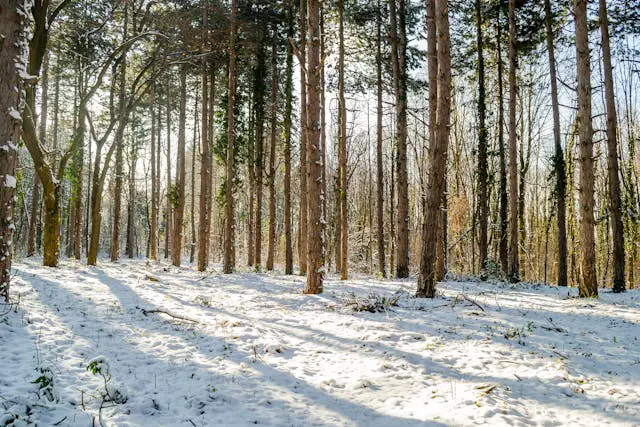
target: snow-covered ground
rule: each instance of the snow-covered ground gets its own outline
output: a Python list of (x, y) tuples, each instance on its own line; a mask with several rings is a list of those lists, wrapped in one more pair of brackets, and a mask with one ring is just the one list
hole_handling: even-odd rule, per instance
[[(58, 270), (39, 266), (36, 260), (17, 264), (13, 292), (22, 296), (17, 311), (0, 317), (0, 421), (17, 418), (46, 426), (134, 425), (138, 426), (303, 425), (407, 426), (414, 425), (640, 425), (640, 291), (617, 295), (604, 291), (598, 300), (576, 299), (576, 290), (542, 286), (451, 282), (439, 285), (439, 296), (433, 300), (413, 299), (414, 282), (362, 278), (345, 282), (329, 279), (321, 296), (302, 295), (303, 278), (270, 274), (234, 274), (204, 273), (136, 260), (90, 267), (65, 261)], [(399, 292), (398, 304), (378, 313), (355, 312), (344, 303), (371, 293), (390, 297)], [(105, 398), (105, 382), (113, 401)], [(165, 311), (181, 319), (154, 310)]]

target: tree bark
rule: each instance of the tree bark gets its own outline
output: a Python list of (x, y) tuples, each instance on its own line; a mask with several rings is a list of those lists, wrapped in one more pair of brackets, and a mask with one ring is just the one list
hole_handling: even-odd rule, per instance
[(149, 256), (151, 260), (157, 260), (158, 222), (158, 208), (155, 197), (155, 192), (156, 176), (158, 172), (156, 169), (156, 123), (155, 100), (155, 94), (152, 90), (150, 110), (151, 114), (151, 165), (151, 180), (152, 184), (151, 193), (151, 209), (150, 230), (149, 239), (150, 251)]
[[(118, 139), (113, 142), (116, 146), (115, 173), (114, 204), (114, 215), (112, 232), (111, 261), (114, 262), (118, 260), (120, 256), (120, 232), (121, 212), (123, 177), (123, 161), (124, 139), (124, 132)], [(121, 112), (125, 108), (126, 100), (125, 90), (126, 82), (126, 53), (123, 55), (120, 70), (120, 83), (119, 108)], [(125, 2), (124, 9), (123, 40), (127, 40), (128, 5)]]
[(509, 268), (508, 245), (508, 202), (507, 179), (506, 154), (504, 139), (504, 107), (503, 82), (502, 41), (502, 36), (501, 31), (502, 25), (500, 19), (500, 8), (498, 8), (497, 29), (497, 41), (498, 95), (498, 143), (500, 170), (500, 183), (499, 187), (500, 211), (500, 217), (499, 254), (501, 269), (504, 274), (508, 274)]
[(27, 74), (27, 68), (23, 60), (27, 44), (27, 28), (30, 24), (28, 19), (27, 4), (22, 0), (7, 0), (0, 11), (0, 33), (2, 37), (0, 52), (0, 93), (4, 94), (0, 98), (0, 164), (0, 296), (8, 304), (11, 276), (11, 270), (13, 250), (13, 232), (15, 227), (13, 222), (16, 184), (16, 169), (21, 131), (22, 89), (23, 82), (21, 76)]
[(579, 288), (579, 296), (584, 297), (594, 297), (598, 295), (596, 268), (594, 203), (594, 170), (593, 147), (593, 133), (591, 99), (591, 81), (590, 56), (588, 38), (587, 0), (575, 0), (574, 4), (577, 62), (578, 96), (578, 113), (580, 149), (580, 220), (582, 256), (582, 278)]
[(174, 222), (171, 254), (172, 258), (172, 264), (177, 267), (181, 267), (184, 219), (185, 199), (185, 181), (186, 177), (185, 162), (186, 121), (186, 87), (187, 65), (182, 65), (180, 69), (180, 96), (177, 155), (176, 176), (175, 199), (174, 204), (175, 208), (173, 218)]
[(320, 147), (320, 116), (321, 70), (322, 64), (320, 56), (320, 6), (318, 0), (308, 0), (309, 47), (308, 51), (307, 70), (307, 127), (306, 132), (308, 137), (307, 156), (307, 181), (308, 187), (306, 195), (308, 207), (308, 233), (307, 240), (308, 244), (307, 257), (307, 279), (304, 294), (322, 294), (325, 271), (324, 260), (323, 219), (322, 206), (323, 191), (322, 182), (322, 155)]
[(344, 91), (344, 15), (344, 4), (343, 0), (338, 0), (339, 30), (338, 94), (339, 102), (338, 118), (339, 134), (338, 148), (339, 178), (339, 187), (338, 191), (340, 208), (340, 228), (339, 232), (340, 240), (340, 276), (341, 280), (348, 280), (348, 261), (349, 257), (348, 242), (348, 201), (347, 188), (348, 182), (347, 175), (347, 148), (346, 103)]
[(438, 90), (437, 111), (436, 136), (430, 151), (430, 161), (431, 169), (429, 177), (427, 198), (425, 206), (423, 229), (423, 244), (421, 254), (420, 273), (416, 296), (433, 298), (435, 294), (436, 273), (435, 269), (437, 236), (438, 228), (432, 225), (436, 223), (441, 206), (445, 184), (451, 108), (451, 64), (448, 7), (448, 2), (444, 0), (438, 0), (435, 9), (437, 32)]
[(254, 262), (256, 270), (261, 270), (262, 240), (262, 219), (264, 163), (264, 134), (265, 108), (264, 104), (266, 68), (264, 50), (261, 46), (258, 51), (257, 56), (257, 64), (254, 78), (255, 78), (256, 97), (255, 101), (256, 115), (256, 129), (254, 159), (255, 190), (256, 194), (255, 201), (255, 211), (253, 231), (254, 231)]
[(377, 30), (376, 37), (376, 74), (377, 96), (377, 140), (376, 149), (377, 185), (376, 189), (377, 199), (376, 213), (377, 223), (378, 257), (378, 269), (381, 276), (386, 278), (385, 252), (384, 229), (384, 181), (383, 158), (383, 94), (382, 71), (382, 13), (381, 9), (382, 5), (380, 0), (378, 0), (378, 7), (376, 19)]
[(300, 0), (300, 32), (299, 51), (300, 73), (300, 154), (299, 177), (300, 181), (299, 202), (299, 228), (298, 232), (299, 236), (298, 241), (299, 268), (301, 276), (307, 274), (307, 237), (308, 233), (307, 228), (308, 211), (307, 200), (308, 189), (307, 184), (307, 134), (308, 130), (307, 121), (307, 77), (306, 72), (307, 28), (307, 4), (308, 0)]
[(234, 150), (236, 133), (235, 132), (235, 111), (236, 81), (236, 49), (235, 42), (237, 34), (237, 0), (232, 0), (231, 7), (231, 25), (228, 50), (229, 55), (228, 86), (228, 104), (227, 108), (228, 122), (227, 148), (226, 159), (226, 203), (225, 210), (226, 214), (225, 229), (224, 268), (224, 273), (228, 274), (233, 272), (235, 268), (233, 253), (235, 241), (235, 219), (233, 189), (234, 173)]
[(481, 270), (485, 268), (488, 257), (488, 228), (489, 206), (488, 179), (488, 159), (486, 117), (485, 86), (485, 74), (483, 50), (484, 44), (482, 30), (483, 21), (481, 0), (476, 0), (476, 29), (478, 60), (478, 173), (478, 182), (477, 186), (478, 190), (478, 202), (479, 236), (480, 264)]
[(396, 161), (397, 207), (397, 243), (396, 278), (406, 278), (409, 274), (409, 212), (407, 162), (407, 95), (406, 72), (406, 47), (405, 0), (399, 0), (396, 11), (396, 0), (389, 0), (390, 10), (390, 22), (392, 61), (394, 77), (396, 102), (396, 133), (397, 155)]
[(609, 35), (607, 9), (606, 0), (599, 0), (599, 15), (603, 57), (603, 62), (606, 106), (607, 122), (606, 126), (607, 132), (608, 161), (609, 195), (613, 241), (613, 292), (625, 292), (625, 246), (619, 171), (618, 152), (617, 115), (615, 101), (615, 92)]
[(271, 64), (271, 94), (270, 98), (271, 110), (271, 124), (269, 166), (269, 171), (268, 175), (269, 183), (269, 218), (268, 241), (268, 251), (266, 267), (268, 271), (272, 271), (274, 267), (274, 263), (276, 240), (276, 203), (275, 180), (276, 143), (277, 139), (277, 93), (278, 89), (277, 50), (277, 25), (274, 25)]
[(517, 123), (516, 119), (517, 93), (516, 66), (517, 59), (516, 54), (516, 30), (515, 7), (515, 0), (509, 0), (509, 112), (509, 216), (509, 265), (508, 276), (510, 281), (513, 283), (520, 281), (519, 254), (518, 205), (518, 176), (517, 153)]
[(557, 210), (558, 266), (558, 275), (557, 282), (558, 286), (567, 286), (567, 241), (566, 218), (566, 178), (564, 154), (561, 142), (559, 107), (556, 68), (555, 53), (550, 0), (545, 0), (545, 22), (548, 54), (550, 69), (551, 91), (553, 122), (554, 145), (555, 149), (554, 156), (554, 166), (556, 182), (555, 187), (557, 202)]
[[(40, 193), (41, 187), (38, 176), (34, 173), (30, 220), (28, 234), (28, 240), (27, 257), (35, 255), (37, 251), (37, 242), (40, 219), (39, 216), (41, 205), (41, 195)], [(46, 144), (47, 134), (48, 96), (49, 54), (44, 57), (41, 83), (42, 87), (41, 102), (41, 110), (39, 121), (39, 138), (42, 144)]]
[[(284, 127), (285, 135), (284, 158), (285, 175), (284, 178), (284, 218), (285, 240), (285, 274), (289, 275), (293, 273), (293, 256), (292, 233), (291, 181), (291, 145), (292, 121), (293, 61), (293, 48), (290, 43), (287, 43), (286, 77), (285, 88), (286, 103), (285, 110)], [(293, 0), (288, 0), (288, 39), (293, 40), (294, 33), (293, 22)]]

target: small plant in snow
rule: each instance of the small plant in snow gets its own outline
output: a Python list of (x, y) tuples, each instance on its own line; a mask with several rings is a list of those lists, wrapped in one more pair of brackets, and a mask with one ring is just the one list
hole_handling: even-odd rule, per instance
[(128, 400), (128, 396), (124, 386), (115, 386), (110, 384), (112, 379), (109, 360), (103, 356), (98, 356), (88, 362), (87, 371), (91, 372), (94, 375), (99, 375), (103, 378), (104, 384), (104, 391), (100, 392), (105, 402), (112, 402), (118, 404), (123, 404)]
[(365, 312), (365, 311), (373, 313), (386, 311), (391, 307), (398, 306), (398, 302), (401, 296), (401, 295), (397, 293), (391, 296), (383, 296), (378, 294), (372, 293), (365, 297), (358, 297), (352, 292), (349, 297), (344, 301), (344, 305), (357, 312)]
[(503, 272), (499, 263), (492, 259), (486, 259), (484, 267), (480, 275), (481, 280), (485, 281), (496, 282), (506, 282), (506, 276), (504, 272)]
[(40, 374), (32, 383), (38, 385), (38, 391), (37, 393), (39, 398), (43, 397), (52, 402), (57, 402), (59, 399), (56, 392), (54, 388), (54, 377), (53, 373), (51, 369), (47, 367), (40, 367), (35, 370)]

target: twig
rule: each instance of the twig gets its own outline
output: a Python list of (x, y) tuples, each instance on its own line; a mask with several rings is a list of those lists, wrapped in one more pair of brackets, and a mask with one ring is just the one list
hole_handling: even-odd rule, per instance
[(61, 420), (53, 424), (54, 426), (58, 426), (59, 425), (67, 419), (67, 416), (64, 416)]
[(154, 309), (148, 310), (143, 308), (137, 307), (136, 308), (140, 309), (145, 316), (149, 314), (156, 313), (160, 313), (165, 314), (176, 319), (187, 321), (195, 323), (199, 323), (198, 321), (193, 319), (173, 314), (165, 310), (159, 309)]
[(197, 427), (195, 423), (190, 419), (187, 419), (187, 421), (191, 423), (194, 427)]
[(565, 355), (555, 350), (550, 350), (554, 353), (563, 359), (568, 359), (568, 356)]

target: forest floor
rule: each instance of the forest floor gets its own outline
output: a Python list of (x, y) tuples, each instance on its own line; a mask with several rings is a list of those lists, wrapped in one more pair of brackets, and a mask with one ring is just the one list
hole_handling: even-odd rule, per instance
[[(303, 277), (274, 274), (200, 272), (139, 260), (89, 267), (66, 260), (59, 269), (44, 268), (35, 260), (15, 264), (14, 295), (21, 295), (17, 309), (0, 317), (0, 424), (34, 422), (40, 425), (188, 426), (241, 425), (336, 425), (385, 426), (490, 424), (495, 425), (640, 425), (640, 290), (618, 295), (602, 289), (600, 299), (576, 299), (576, 290), (529, 284), (450, 282), (441, 284), (434, 300), (413, 299), (416, 282), (362, 278), (341, 282), (332, 276), (325, 284), (325, 293), (318, 296), (302, 295)], [(378, 305), (379, 312), (355, 311), (354, 302), (361, 308)]]

